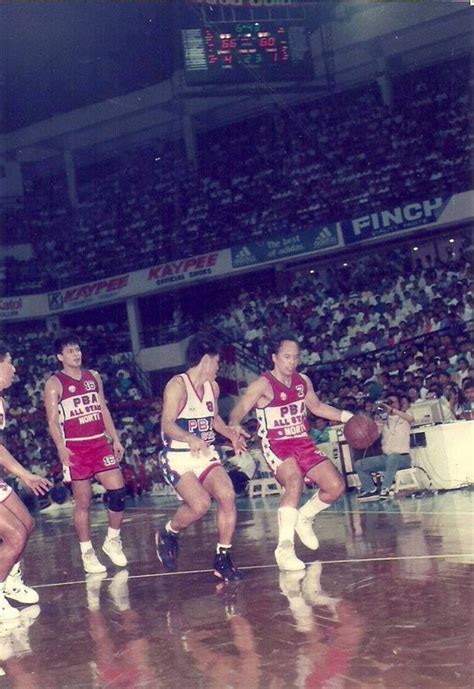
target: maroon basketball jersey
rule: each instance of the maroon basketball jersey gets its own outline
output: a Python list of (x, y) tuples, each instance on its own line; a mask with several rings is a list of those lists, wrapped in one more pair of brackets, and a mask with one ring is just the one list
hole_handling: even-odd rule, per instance
[(270, 382), (273, 393), (273, 399), (264, 408), (256, 408), (256, 416), (259, 423), (258, 435), (263, 439), (268, 439), (269, 441), (307, 437), (307, 424), (305, 399), (307, 391), (307, 385), (305, 380), (297, 371), (292, 375), (291, 384), (287, 386), (275, 378), (271, 373), (267, 372), (262, 375)]
[(55, 374), (62, 386), (62, 392), (59, 402), (59, 420), (66, 440), (88, 440), (104, 436), (105, 426), (99, 398), (99, 387), (96, 379), (90, 370), (82, 368), (80, 380), (76, 380), (62, 371)]

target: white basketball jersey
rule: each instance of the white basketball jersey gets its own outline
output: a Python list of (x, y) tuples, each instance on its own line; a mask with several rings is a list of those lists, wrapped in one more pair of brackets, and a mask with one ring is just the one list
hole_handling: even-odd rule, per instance
[[(180, 375), (185, 384), (186, 390), (186, 401), (175, 422), (181, 429), (198, 437), (205, 441), (207, 445), (211, 445), (215, 441), (214, 420), (216, 405), (213, 389), (210, 382), (204, 382), (202, 396), (201, 398), (193, 385), (188, 375), (185, 373)], [(189, 444), (185, 442), (174, 440), (162, 433), (163, 444), (167, 450), (189, 451)]]

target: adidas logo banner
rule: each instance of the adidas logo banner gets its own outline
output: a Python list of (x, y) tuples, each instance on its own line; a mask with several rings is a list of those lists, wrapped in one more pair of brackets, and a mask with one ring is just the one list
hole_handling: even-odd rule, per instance
[(338, 246), (338, 240), (336, 224), (330, 224), (323, 227), (293, 233), (288, 236), (282, 236), (241, 246), (232, 247), (232, 262), (233, 268), (238, 268), (309, 253), (330, 247)]

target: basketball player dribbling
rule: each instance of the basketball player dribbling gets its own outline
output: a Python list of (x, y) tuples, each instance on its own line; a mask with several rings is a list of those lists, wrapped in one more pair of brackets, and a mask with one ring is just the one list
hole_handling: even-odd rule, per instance
[[(20, 559), (35, 525), (34, 521), (26, 507), (8, 484), (0, 479), (0, 623), (10, 620), (20, 619), (20, 611), (9, 604), (7, 598), (23, 604), (36, 604), (39, 599), (37, 592), (24, 584), (20, 567)], [(45, 494), (51, 485), (47, 479), (35, 475), (26, 470), (8, 451), (4, 445), (0, 443), (0, 465), (8, 472), (19, 478), (36, 495)], [(15, 373), (10, 352), (5, 344), (0, 343), (0, 393), (11, 386)], [(4, 429), (6, 425), (4, 403), (0, 396), (0, 430)]]
[(174, 488), (184, 504), (180, 506), (175, 514), (156, 534), (157, 556), (167, 571), (177, 570), (178, 534), (203, 517), (209, 510), (213, 498), (217, 504), (217, 522), (218, 540), (213, 564), (215, 576), (228, 581), (239, 581), (243, 575), (233, 564), (231, 557), (231, 546), (236, 523), (235, 495), (232, 483), (222, 464), (213, 444), (216, 431), (231, 441), (237, 454), (243, 447), (241, 436), (248, 437), (247, 433), (241, 429), (234, 431), (227, 426), (219, 415), (217, 405), (219, 390), (216, 380), (219, 363), (219, 346), (204, 335), (190, 339), (186, 353), (187, 372), (172, 378), (165, 387), (161, 425), (164, 447), (160, 455), (160, 465), (166, 482)]
[[(326, 456), (318, 450), (309, 436), (306, 412), (307, 408), (316, 416), (344, 423), (353, 415), (349, 412), (339, 410), (319, 400), (308, 377), (297, 372), (299, 349), (297, 341), (290, 335), (283, 335), (276, 338), (270, 349), (274, 368), (251, 384), (230, 414), (229, 425), (238, 431), (242, 420), (254, 408), (259, 424), (258, 433), (262, 442), (262, 450), (268, 466), (284, 489), (278, 514), (279, 532), (278, 546), (275, 551), (276, 562), (281, 570), (301, 570), (306, 565), (295, 555), (294, 544), (295, 532), (306, 547), (315, 550), (320, 546), (312, 526), (315, 516), (336, 501), (344, 491), (344, 481), (338, 470)], [(318, 485), (319, 489), (299, 510), (298, 508), (305, 480)]]
[[(97, 557), (90, 539), (90, 510), (92, 494), (91, 481), (95, 476), (106, 490), (109, 528), (102, 549), (116, 566), (123, 567), (127, 565), (127, 559), (122, 549), (120, 529), (125, 507), (125, 487), (120, 465), (124, 452), (104, 397), (102, 382), (98, 372), (82, 368), (82, 354), (79, 340), (71, 333), (55, 340), (55, 354), (63, 369), (49, 377), (45, 387), (45, 403), (50, 433), (62, 462), (65, 481), (71, 481), (75, 503), (74, 518), (76, 531), (79, 539), (84, 570), (88, 573), (98, 573), (107, 571)], [(112, 446), (108, 442), (107, 436), (111, 438)]]

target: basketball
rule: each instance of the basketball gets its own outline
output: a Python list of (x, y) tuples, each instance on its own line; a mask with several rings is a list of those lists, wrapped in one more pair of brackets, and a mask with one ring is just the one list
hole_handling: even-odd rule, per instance
[(365, 449), (375, 442), (379, 435), (379, 431), (375, 421), (366, 415), (360, 414), (354, 416), (344, 424), (344, 433), (347, 443), (352, 447), (356, 449)]

